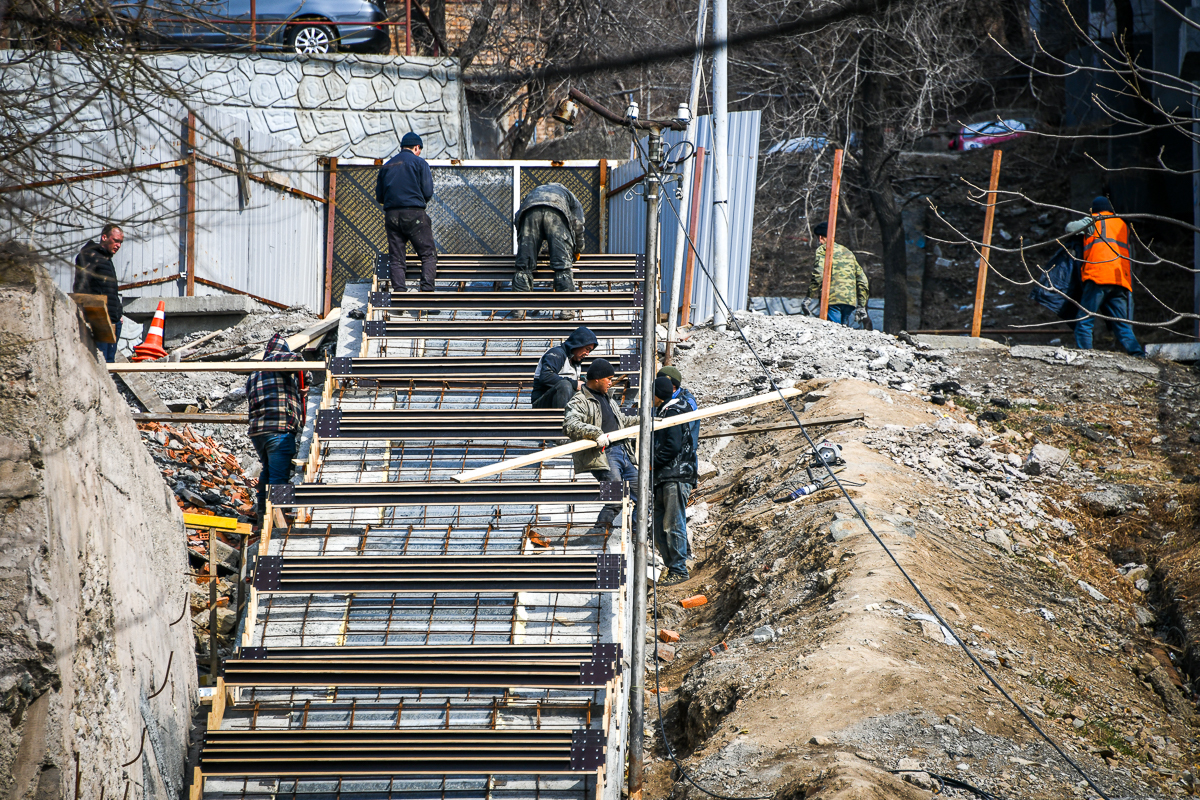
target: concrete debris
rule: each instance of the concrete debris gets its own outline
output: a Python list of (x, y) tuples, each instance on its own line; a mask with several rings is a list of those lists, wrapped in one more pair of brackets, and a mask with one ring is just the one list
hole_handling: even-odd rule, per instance
[(753, 641), (757, 644), (761, 644), (770, 642), (775, 640), (776, 632), (771, 626), (765, 625), (755, 629), (752, 635)]
[[(228, 450), (226, 442), (211, 436), (200, 436), (188, 423), (177, 428), (169, 424), (148, 422), (139, 424), (143, 441), (167, 483), (175, 493), (180, 508), (187, 512), (233, 517), (246, 522), (254, 512), (254, 495), (256, 488), (243, 472), (242, 461)], [(203, 428), (215, 428), (219, 426), (199, 426)]]
[(1098, 602), (1102, 602), (1105, 603), (1110, 602), (1109, 598), (1100, 592), (1094, 587), (1085, 581), (1079, 580), (1077, 582), (1080, 588), (1086, 592), (1090, 597)]
[(1014, 550), (1011, 538), (1002, 530), (998, 528), (994, 528), (987, 531), (984, 535), (984, 541), (996, 547), (1006, 553), (1010, 553)]
[(1071, 460), (1068, 452), (1045, 444), (1035, 444), (1022, 466), (1022, 470), (1028, 475), (1056, 474), (1066, 469), (1078, 469)]

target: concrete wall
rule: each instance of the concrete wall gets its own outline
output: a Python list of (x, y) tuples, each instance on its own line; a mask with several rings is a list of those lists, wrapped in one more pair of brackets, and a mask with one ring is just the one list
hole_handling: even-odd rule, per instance
[(398, 152), (400, 136), (413, 129), (423, 137), (425, 158), (471, 158), (469, 127), (464, 94), (457, 61), (449, 58), (357, 55), (301, 56), (282, 54), (194, 54), (148, 55), (144, 59), (164, 76), (172, 76), (181, 92), (190, 102), (215, 107), (226, 114), (248, 121), (253, 128), (326, 156), (372, 158), (387, 158)]
[(75, 800), (77, 775), (83, 798), (128, 798), (176, 799), (184, 787), (184, 761), (196, 681), (190, 621), (169, 625), (184, 610), (187, 563), (181, 515), (160, 474), (144, 448), (126, 406), (100, 363), (72, 302), (56, 289), (45, 268), (0, 251), (0, 797)]

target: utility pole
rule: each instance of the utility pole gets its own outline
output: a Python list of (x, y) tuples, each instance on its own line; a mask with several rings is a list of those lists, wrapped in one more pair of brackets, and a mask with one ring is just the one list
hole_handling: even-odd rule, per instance
[(621, 116), (576, 89), (571, 89), (568, 96), (616, 126), (645, 130), (648, 134), (648, 160), (645, 173), (646, 231), (640, 382), (639, 390), (638, 497), (632, 556), (630, 583), (632, 587), (631, 612), (633, 623), (629, 672), (630, 686), (630, 702), (628, 732), (628, 800), (641, 800), (643, 787), (643, 755), (645, 682), (645, 645), (647, 602), (646, 590), (650, 510), (653, 502), (651, 486), (653, 403), (653, 383), (656, 370), (656, 334), (658, 303), (659, 265), (658, 260), (660, 173), (662, 166), (662, 129), (667, 128), (681, 131), (686, 129), (687, 120), (639, 120), (634, 104)]
[[(688, 218), (685, 204), (690, 205), (693, 193), (701, 191), (701, 187), (696, 185), (696, 170), (684, 167), (683, 187), (678, 204), (679, 233), (676, 238), (674, 251), (671, 287), (668, 300), (668, 318), (665, 363), (670, 364), (677, 336), (676, 331), (681, 304), (690, 303), (690, 292), (688, 297), (681, 297), (684, 257), (687, 246)], [(691, 117), (688, 123), (685, 139), (695, 152), (697, 132), (696, 114), (698, 109), (700, 76), (703, 56), (702, 44), (707, 13), (708, 0), (700, 0), (700, 4), (695, 36), (696, 50), (693, 66), (689, 108)]]
[(716, 298), (717, 293), (729, 298), (728, 283), (729, 239), (728, 186), (728, 0), (714, 0), (713, 106), (712, 111), (713, 143), (712, 157), (713, 179), (713, 204), (712, 257), (714, 288), (714, 326), (722, 332), (726, 326), (725, 314)]

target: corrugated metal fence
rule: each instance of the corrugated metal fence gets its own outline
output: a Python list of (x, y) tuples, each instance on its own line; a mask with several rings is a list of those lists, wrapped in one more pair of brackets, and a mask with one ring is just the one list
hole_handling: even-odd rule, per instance
[[(760, 111), (729, 113), (729, 209), (731, 215), (728, 304), (735, 309), (746, 309), (759, 147)], [(711, 316), (715, 307), (712, 285), (703, 272), (711, 263), (712, 197), (712, 161), (707, 159), (699, 185), (701, 192), (696, 241), (697, 252), (691, 301), (693, 306), (692, 321), (700, 322)], [(643, 253), (645, 248), (645, 202), (637, 186), (631, 186), (609, 196), (609, 252)], [(670, 291), (676, 239), (680, 234), (680, 219), (687, 223), (691, 198), (683, 198), (682, 209), (675, 193), (681, 183), (671, 183), (664, 187), (660, 229), (661, 286), (664, 299)], [(644, 174), (644, 161), (634, 151), (632, 160), (613, 170), (609, 185), (619, 190)], [(697, 118), (697, 147), (712, 152), (711, 116)], [(668, 150), (686, 138), (683, 132), (665, 131), (664, 141)], [(684, 169), (693, 170), (696, 159), (688, 159), (683, 165)], [(645, 151), (646, 142), (643, 138), (640, 150)], [(682, 155), (682, 145), (675, 153)]]
[[(44, 185), (4, 192), (10, 204), (1, 222), (4, 237), (36, 244), (37, 251), (48, 254), (57, 285), (65, 291), (71, 291), (74, 257), (85, 242), (98, 237), (101, 226), (110, 221), (123, 225), (125, 244), (113, 260), (122, 284), (136, 284), (121, 293), (126, 297), (184, 294), (187, 264), (187, 160), (184, 153), (186, 111), (180, 106), (146, 113), (134, 126), (100, 123), (94, 136), (62, 136), (50, 146), (55, 163), (45, 165)], [(324, 179), (317, 155), (251, 130), (248, 124), (212, 110), (200, 111), (195, 138), (195, 294), (212, 294), (232, 289), (285, 305), (301, 305), (321, 309), (324, 250)], [(231, 142), (240, 140), (249, 198), (239, 189), (238, 160)]]

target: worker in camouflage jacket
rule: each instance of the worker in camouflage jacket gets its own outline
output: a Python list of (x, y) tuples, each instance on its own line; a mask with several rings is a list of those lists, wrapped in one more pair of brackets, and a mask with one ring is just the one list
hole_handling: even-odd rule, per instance
[(526, 195), (514, 218), (514, 224), (518, 233), (518, 247), (513, 285), (513, 291), (532, 291), (536, 261), (543, 242), (548, 244), (551, 267), (554, 271), (554, 291), (574, 291), (572, 267), (583, 247), (585, 214), (582, 204), (565, 186), (557, 183), (549, 183), (536, 188)]
[[(563, 432), (571, 441), (596, 440), (602, 435), (638, 424), (638, 418), (624, 414), (616, 401), (609, 396), (615, 372), (608, 360), (597, 358), (588, 368), (584, 389), (574, 394), (566, 406), (563, 423)], [(599, 482), (622, 481), (632, 482), (635, 504), (638, 472), (626, 439), (604, 447), (593, 448), (573, 453), (575, 474), (590, 472)], [(621, 507), (617, 504), (607, 504), (602, 509), (588, 535), (607, 535)]]
[[(866, 309), (869, 296), (868, 278), (851, 250), (834, 242), (828, 305), (828, 320), (849, 327), (861, 327), (867, 319)], [(815, 266), (806, 296), (819, 302), (823, 278), (826, 253), (828, 228), (826, 223), (821, 223), (814, 227), (813, 232), (820, 242), (815, 254)]]

